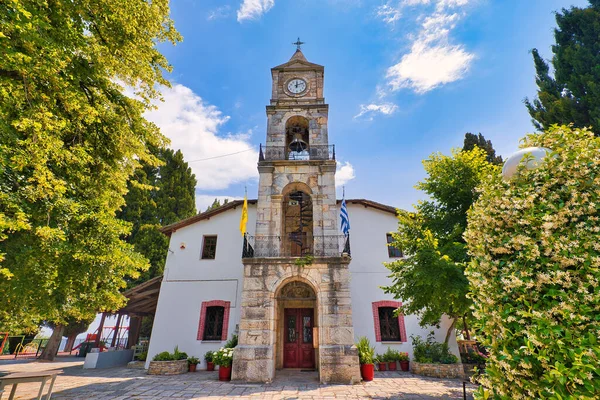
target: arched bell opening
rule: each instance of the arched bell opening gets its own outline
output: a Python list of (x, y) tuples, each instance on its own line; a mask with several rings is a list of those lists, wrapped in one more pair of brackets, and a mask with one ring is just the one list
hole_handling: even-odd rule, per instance
[(286, 155), (288, 160), (309, 160), (309, 120), (300, 116), (293, 116), (286, 121)]
[(295, 368), (314, 369), (318, 364), (318, 332), (317, 297), (315, 291), (311, 285), (300, 280), (294, 280), (284, 283), (275, 294), (277, 316), (277, 323), (276, 368)]
[(293, 257), (301, 257), (313, 254), (313, 206), (311, 196), (301, 190), (294, 190), (284, 195), (283, 214), (283, 254)]

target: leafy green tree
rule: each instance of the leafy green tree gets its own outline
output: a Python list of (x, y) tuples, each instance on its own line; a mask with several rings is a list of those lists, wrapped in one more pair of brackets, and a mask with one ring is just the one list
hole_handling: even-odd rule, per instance
[(482, 148), (477, 147), (469, 151), (453, 150), (451, 157), (435, 153), (423, 162), (428, 177), (415, 187), (427, 194), (430, 200), (422, 201), (415, 206), (415, 212), (399, 211), (399, 230), (394, 235), (394, 247), (401, 248), (407, 257), (385, 264), (391, 272), (392, 285), (383, 288), (386, 293), (390, 293), (403, 301), (402, 313), (419, 315), (421, 326), (438, 325), (443, 315), (447, 315), (452, 321), (445, 338), (446, 344), (457, 322), (462, 319), (468, 332), (465, 320), (469, 319), (471, 302), (467, 297), (469, 286), (463, 271), (470, 259), (463, 236), (467, 223), (467, 212), (478, 196), (476, 188), (486, 176), (498, 171), (499, 167), (487, 162), (488, 154)]
[(553, 56), (551, 63), (554, 70), (554, 78), (550, 74), (549, 65), (540, 55), (537, 49), (532, 50), (536, 71), (536, 82), (538, 86), (537, 98), (531, 102), (526, 98), (525, 103), (532, 118), (532, 122), (537, 129), (542, 130), (549, 128), (553, 124), (566, 125), (573, 123), (576, 128), (589, 127), (600, 136), (600, 67), (600, 0), (589, 0), (590, 6), (586, 8), (572, 7), (556, 14), (557, 27), (555, 31), (556, 44), (552, 46)]
[(119, 218), (134, 224), (128, 242), (134, 245), (136, 251), (145, 256), (150, 261), (150, 268), (135, 279), (130, 279), (127, 287), (132, 287), (162, 274), (169, 242), (168, 238), (159, 231), (161, 227), (178, 221), (196, 214), (195, 199), (195, 188), (197, 181), (189, 166), (184, 160), (181, 151), (164, 148), (152, 151), (163, 164), (159, 166), (144, 164), (142, 168), (137, 170), (134, 178), (128, 184), (129, 191), (125, 197), (126, 205), (118, 214)]
[[(159, 160), (148, 151), (148, 146), (163, 147), (167, 142), (156, 126), (143, 118), (143, 113), (151, 108), (151, 100), (159, 98), (158, 86), (168, 84), (162, 74), (171, 68), (156, 46), (160, 42), (181, 40), (170, 19), (167, 0), (141, 1), (133, 0), (35, 1), (14, 0), (0, 3), (0, 233), (1, 272), (0, 287), (0, 325), (20, 324), (25, 326), (44, 320), (54, 323), (56, 327), (42, 357), (52, 360), (59, 345), (65, 324), (72, 320), (86, 320), (100, 311), (114, 310), (122, 306), (125, 300), (119, 292), (126, 284), (124, 276), (137, 277), (147, 266), (147, 261), (122, 239), (129, 234), (130, 224), (116, 218), (115, 214), (123, 205), (128, 180), (141, 162), (158, 166)], [(135, 88), (137, 99), (126, 96), (121, 84)]]
[(553, 126), (546, 132), (527, 136), (521, 147), (541, 146), (553, 151), (537, 169), (521, 171), (509, 181), (503, 180), (499, 173), (492, 174), (480, 187), (481, 195), (469, 212), (468, 227), (465, 235), (472, 258), (466, 272), (471, 285), (471, 295), (474, 301), (474, 315), (479, 326), (479, 338), (490, 352), (485, 371), (478, 380), (482, 387), (476, 394), (477, 399), (600, 399), (600, 342), (598, 338), (600, 323), (600, 231), (598, 227), (600, 196), (600, 139), (585, 129)]
[(476, 146), (486, 151), (487, 155), (487, 161), (493, 164), (498, 165), (504, 164), (501, 156), (496, 156), (496, 153), (490, 140), (486, 140), (484, 136), (480, 133), (477, 135), (467, 132), (465, 135), (463, 150), (468, 151), (472, 150)]

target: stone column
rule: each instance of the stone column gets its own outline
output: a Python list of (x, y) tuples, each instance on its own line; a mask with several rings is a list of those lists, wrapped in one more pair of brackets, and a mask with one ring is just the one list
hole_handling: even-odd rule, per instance
[(355, 384), (361, 381), (357, 349), (354, 343), (354, 335), (350, 289), (349, 257), (342, 257), (340, 263), (329, 263), (327, 270), (322, 275), (319, 298), (319, 309), (321, 325), (319, 332), (320, 347), (319, 351), (320, 357), (319, 363), (320, 379), (322, 383), (336, 383)]
[(265, 283), (265, 276), (268, 272), (269, 266), (260, 264), (259, 258), (244, 266), (244, 275), (238, 345), (234, 350), (234, 359), (232, 371), (232, 380), (240, 380), (248, 382), (269, 382), (273, 380), (275, 372), (274, 341), (274, 329), (275, 323), (273, 319), (274, 307), (272, 296)]

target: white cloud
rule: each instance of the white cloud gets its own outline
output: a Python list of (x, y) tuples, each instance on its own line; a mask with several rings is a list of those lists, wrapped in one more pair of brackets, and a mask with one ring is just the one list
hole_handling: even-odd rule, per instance
[(373, 119), (373, 115), (379, 113), (385, 115), (390, 115), (397, 111), (398, 106), (392, 103), (384, 103), (380, 104), (367, 104), (369, 105), (361, 104), (360, 107), (360, 112), (354, 116), (355, 119), (366, 115), (370, 117), (369, 119), (371, 120)]
[(207, 20), (210, 20), (208, 21), (224, 18), (229, 17), (231, 9), (231, 8), (229, 5), (218, 7), (208, 13)]
[(464, 50), (462, 45), (441, 45), (432, 47), (415, 42), (409, 54), (405, 55), (399, 63), (389, 68), (387, 75), (392, 90), (397, 90), (403, 88), (410, 88), (420, 94), (425, 93), (439, 86), (459, 80), (467, 73), (474, 56)]
[[(450, 35), (459, 20), (464, 16), (464, 12), (448, 12), (452, 9), (466, 6), (470, 0), (438, 0), (434, 10), (423, 19), (418, 32), (413, 40), (409, 53), (405, 54), (398, 63), (388, 68), (386, 76), (388, 84), (392, 91), (407, 88), (411, 89), (420, 94), (425, 93), (442, 85), (462, 79), (467, 73), (476, 55), (467, 51), (463, 45), (452, 43)], [(412, 0), (406, 0), (401, 4), (408, 5), (428, 5), (430, 1)]]
[(244, 0), (240, 7), (237, 11), (237, 18), (238, 22), (242, 22), (246, 20), (252, 20), (260, 18), (264, 14), (270, 10), (274, 5), (274, 0)]
[(354, 167), (348, 162), (340, 163), (342, 162), (337, 162), (335, 181), (336, 179), (336, 186), (343, 186), (349, 181), (355, 178)]
[[(233, 184), (256, 178), (258, 174), (256, 168), (258, 152), (248, 141), (251, 131), (237, 134), (223, 134), (219, 132), (222, 127), (229, 119), (217, 107), (206, 103), (188, 87), (178, 84), (173, 84), (172, 88), (163, 88), (162, 93), (165, 102), (156, 102), (157, 109), (151, 111), (146, 114), (147, 119), (159, 126), (163, 134), (171, 139), (171, 148), (181, 150), (195, 175), (197, 180), (197, 188), (201, 190), (213, 190), (224, 189)], [(233, 155), (221, 157), (232, 153), (239, 153)], [(205, 160), (196, 162), (193, 160)]]
[(406, 6), (412, 6), (425, 5), (430, 3), (432, 1), (430, 0), (403, 0), (401, 3), (401, 5)]
[(377, 7), (376, 12), (377, 16), (381, 18), (385, 22), (389, 24), (393, 24), (401, 18), (402, 14), (400, 8), (391, 6), (390, 7), (390, 3)]
[(230, 201), (244, 199), (240, 197), (230, 196), (217, 195), (203, 194), (196, 194), (195, 203), (196, 201), (196, 207), (198, 212), (204, 212), (208, 207), (212, 205), (215, 199), (218, 199), (222, 205), (226, 199)]

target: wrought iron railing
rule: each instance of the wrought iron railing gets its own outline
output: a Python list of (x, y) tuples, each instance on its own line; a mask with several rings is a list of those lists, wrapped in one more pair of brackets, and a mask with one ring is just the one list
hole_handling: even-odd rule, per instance
[(255, 236), (246, 234), (243, 241), (242, 258), (296, 257), (312, 256), (319, 257), (338, 257), (345, 253), (351, 255), (349, 236), (343, 235), (326, 235), (310, 237), (305, 234), (300, 234), (294, 233), (282, 236), (260, 235)]
[(310, 145), (306, 150), (297, 152), (295, 151), (290, 151), (287, 147), (283, 146), (268, 145), (264, 146), (260, 144), (259, 161), (293, 160), (303, 161), (310, 160), (335, 160), (335, 145)]

